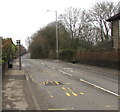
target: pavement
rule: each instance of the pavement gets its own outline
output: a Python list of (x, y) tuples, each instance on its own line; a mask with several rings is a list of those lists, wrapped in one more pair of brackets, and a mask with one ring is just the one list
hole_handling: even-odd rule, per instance
[(0, 63), (0, 111), (2, 111), (2, 91), (1, 93), (2, 89), (2, 65)]
[(14, 60), (13, 64), (13, 68), (9, 69), (8, 70), (5, 74), (5, 75), (2, 76), (2, 110), (35, 110), (35, 104), (34, 106), (33, 100), (31, 96), (31, 93), (29, 88), (28, 83), (26, 79), (26, 75), (24, 71), (23, 70), (19, 70), (19, 65), (18, 60)]

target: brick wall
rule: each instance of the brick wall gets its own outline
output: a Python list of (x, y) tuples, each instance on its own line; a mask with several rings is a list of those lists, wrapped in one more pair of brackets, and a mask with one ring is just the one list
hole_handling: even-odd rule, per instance
[(94, 65), (103, 66), (115, 68), (119, 67), (118, 66), (118, 62), (120, 62), (120, 58), (119, 60), (120, 54), (120, 50), (113, 50), (111, 51), (93, 51), (79, 52), (76, 53), (76, 58), (77, 62), (82, 63), (90, 64)]

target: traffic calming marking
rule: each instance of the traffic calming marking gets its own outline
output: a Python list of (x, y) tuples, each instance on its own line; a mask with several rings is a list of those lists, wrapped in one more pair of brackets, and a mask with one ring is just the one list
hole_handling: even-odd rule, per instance
[(59, 85), (63, 85), (61, 82), (57, 81), (50, 81), (50, 83), (47, 79), (47, 81), (42, 83), (46, 86), (48, 86)]
[(80, 92), (81, 95), (85, 94), (81, 92)]
[(68, 89), (74, 96), (78, 96), (79, 95), (75, 93), (75, 91), (74, 93), (72, 89), (68, 88)]
[(35, 82), (35, 81), (32, 77), (32, 81)]
[(75, 96), (77, 96), (79, 95), (73, 92), (71, 93)]
[(35, 81), (35, 80), (32, 75), (29, 75), (29, 76), (34, 83)]
[(71, 96), (70, 93), (66, 92), (65, 92), (67, 96)]
[(66, 88), (62, 87), (63, 90), (66, 90), (64, 89)]
[(69, 90), (74, 96), (78, 96), (78, 94), (72, 91), (73, 90), (69, 88), (67, 89), (63, 87), (62, 88), (65, 92), (65, 93), (67, 96), (71, 96), (70, 93), (66, 92), (67, 91)]
[(55, 81), (56, 84), (59, 85), (59, 82)]

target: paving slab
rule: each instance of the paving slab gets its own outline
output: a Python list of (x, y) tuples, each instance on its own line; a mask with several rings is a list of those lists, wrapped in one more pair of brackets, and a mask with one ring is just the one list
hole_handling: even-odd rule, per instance
[(14, 66), (13, 68), (8, 70), (2, 78), (2, 109), (5, 110), (35, 110), (35, 105), (34, 107), (33, 101), (31, 97), (31, 94), (29, 88), (27, 84), (27, 81), (25, 76), (25, 72), (22, 70), (18, 70), (16, 65), (15, 63), (17, 62), (14, 62)]

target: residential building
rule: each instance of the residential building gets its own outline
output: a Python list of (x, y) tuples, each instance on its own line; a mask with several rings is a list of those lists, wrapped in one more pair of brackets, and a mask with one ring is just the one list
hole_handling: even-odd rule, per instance
[(113, 48), (116, 49), (120, 49), (120, 12), (118, 13), (117, 14), (113, 16), (106, 20), (109, 22), (111, 22), (111, 35), (113, 42)]

